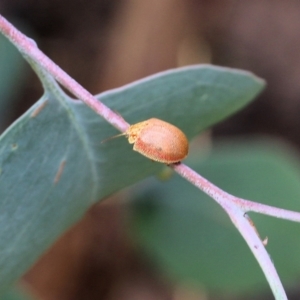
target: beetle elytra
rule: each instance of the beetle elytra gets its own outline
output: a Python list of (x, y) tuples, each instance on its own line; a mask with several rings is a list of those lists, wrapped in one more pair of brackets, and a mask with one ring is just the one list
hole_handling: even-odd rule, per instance
[(187, 138), (181, 130), (175, 126), (167, 122), (152, 117), (151, 119), (131, 125), (125, 133), (130, 144), (134, 144), (133, 149), (143, 155), (152, 160), (159, 162), (168, 164), (180, 162), (182, 160), (187, 156), (189, 147)]
[(133, 150), (138, 152), (151, 160), (168, 164), (177, 163), (184, 159), (188, 154), (189, 146), (188, 141), (184, 133), (177, 127), (169, 123), (156, 118), (152, 118), (147, 120), (131, 125), (125, 132), (104, 140), (103, 142), (113, 138), (125, 135), (128, 139), (129, 143), (133, 145)]

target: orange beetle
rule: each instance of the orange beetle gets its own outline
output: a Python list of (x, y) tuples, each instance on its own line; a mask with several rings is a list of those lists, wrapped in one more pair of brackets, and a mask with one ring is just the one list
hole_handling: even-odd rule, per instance
[(185, 158), (188, 154), (189, 147), (187, 138), (183, 132), (175, 126), (159, 119), (151, 118), (151, 119), (131, 125), (128, 130), (124, 133), (127, 137), (130, 144), (134, 144), (133, 149), (143, 155), (152, 160), (163, 163), (170, 164), (179, 162)]

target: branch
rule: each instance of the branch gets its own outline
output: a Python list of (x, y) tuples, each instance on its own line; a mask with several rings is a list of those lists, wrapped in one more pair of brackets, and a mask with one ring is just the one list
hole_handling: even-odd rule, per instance
[(18, 49), (26, 57), (28, 57), (42, 67), (75, 96), (81, 100), (116, 128), (123, 132), (129, 127), (129, 124), (119, 115), (103, 104), (79, 84), (57, 65), (46, 56), (43, 52), (39, 50), (35, 42), (20, 32), (0, 14), (0, 30)]
[[(177, 173), (214, 199), (225, 210), (236, 227), (244, 238), (260, 265), (268, 281), (276, 299), (284, 300), (287, 299), (286, 295), (275, 268), (263, 244), (258, 235), (253, 223), (245, 213), (251, 211), (289, 220), (300, 222), (300, 213), (294, 212), (265, 205), (232, 196), (211, 183), (191, 169), (183, 164), (178, 164), (170, 165)], [(16, 29), (4, 18), (0, 14), (0, 30), (19, 50), (26, 57), (40, 65), (60, 83), (67, 89), (111, 124), (122, 132), (126, 131), (129, 125), (124, 119), (95, 98), (72, 78), (40, 51), (34, 41), (30, 39)]]
[(276, 299), (285, 300), (287, 299), (284, 289), (273, 263), (271, 260), (269, 255), (266, 250), (264, 245), (259, 236), (253, 222), (251, 220), (246, 214), (245, 209), (252, 207), (252, 211), (262, 212), (266, 209), (270, 208), (272, 212), (279, 209), (263, 205), (264, 209), (260, 209), (260, 204), (235, 197), (225, 192), (207, 180), (187, 166), (182, 163), (171, 165), (171, 166), (177, 173), (211, 197), (227, 212), (231, 220), (243, 237), (257, 260), (263, 271)]
[(246, 212), (254, 212), (266, 215), (272, 216), (277, 218), (284, 219), (296, 222), (300, 222), (300, 213), (288, 210), (275, 207), (255, 202), (247, 200), (240, 198), (235, 198), (235, 201), (238, 206)]
[(271, 216), (296, 222), (300, 222), (300, 213), (271, 206), (251, 201), (241, 198), (232, 195), (222, 190), (194, 171), (186, 166), (182, 164), (172, 166), (175, 171), (194, 185), (196, 186), (212, 198), (224, 208), (229, 203), (234, 204), (244, 213), (250, 212), (254, 212)]

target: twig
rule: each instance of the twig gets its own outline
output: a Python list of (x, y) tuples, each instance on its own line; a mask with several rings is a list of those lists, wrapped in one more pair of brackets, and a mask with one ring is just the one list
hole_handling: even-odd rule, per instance
[(175, 171), (194, 185), (200, 189), (207, 194), (217, 202), (224, 208), (229, 203), (235, 204), (243, 213), (254, 212), (271, 216), (296, 222), (300, 222), (300, 213), (267, 205), (248, 200), (234, 196), (226, 192), (219, 188), (197, 173), (183, 164), (180, 164), (172, 166)]
[[(263, 205), (233, 196), (222, 190), (207, 180), (187, 166), (181, 163), (172, 165), (171, 166), (176, 172), (204, 192), (222, 206), (229, 216), (231, 220), (243, 237), (257, 260), (263, 271), (276, 299), (288, 299), (276, 270), (268, 254), (262, 241), (261, 241), (254, 224), (246, 214), (246, 211), (255, 211), (260, 213), (264, 213), (278, 217), (286, 218), (291, 214), (297, 215), (298, 219), (295, 221), (299, 221), (300, 217), (300, 213), (293, 212)], [(280, 212), (279, 216), (275, 215), (276, 210)]]
[(41, 51), (39, 49), (34, 41), (26, 36), (18, 30), (2, 16), (0, 14), (0, 30), (18, 49), (22, 53), (30, 58), (41, 66), (67, 89), (111, 124), (118, 129), (123, 132), (129, 127), (129, 124), (119, 115), (103, 104), (79, 84), (57, 65), (52, 61)]
[[(245, 213), (251, 211), (289, 220), (300, 222), (300, 213), (290, 211), (269, 206), (232, 196), (214, 185), (191, 169), (182, 163), (170, 165), (176, 172), (197, 187), (203, 191), (220, 204), (227, 213), (234, 224), (244, 238), (260, 265), (264, 273), (277, 300), (286, 300), (287, 298), (281, 282), (274, 266), (263, 244), (258, 235), (253, 223)], [(24, 35), (15, 28), (4, 18), (0, 14), (0, 31), (18, 48), (20, 52), (27, 56), (41, 66), (68, 90), (85, 103), (115, 127), (123, 132), (128, 128), (129, 124), (121, 117), (95, 98), (72, 78), (41, 52), (33, 41)]]

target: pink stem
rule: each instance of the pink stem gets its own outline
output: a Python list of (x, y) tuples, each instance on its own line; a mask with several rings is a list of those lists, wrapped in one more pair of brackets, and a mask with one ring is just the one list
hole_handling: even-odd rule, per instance
[(0, 29), (3, 34), (20, 50), (20, 52), (28, 56), (38, 64), (44, 68), (50, 74), (60, 83), (67, 89), (91, 108), (100, 115), (112, 125), (124, 133), (130, 125), (119, 115), (114, 112), (109, 108), (99, 101), (91, 94), (80, 85), (64, 71), (57, 65), (52, 61), (41, 51), (38, 48), (34, 41), (30, 39), (19, 31), (10, 23), (2, 16), (0, 14)]
[(173, 169), (179, 174), (208, 195), (221, 205), (224, 208), (230, 204), (234, 204), (241, 209), (244, 213), (249, 212), (254, 212), (292, 221), (300, 222), (300, 213), (271, 206), (262, 204), (236, 197), (224, 191), (213, 184), (199, 174), (194, 171), (182, 163), (177, 165), (172, 165)]
[(288, 300), (277, 272), (272, 261), (263, 244), (252, 221), (245, 213), (246, 213), (245, 209), (253, 208), (254, 207), (257, 212), (268, 211), (268, 209), (274, 210), (279, 210), (279, 209), (263, 206), (262, 211), (260, 211), (261, 206), (257, 203), (235, 197), (225, 192), (211, 183), (200, 175), (187, 166), (181, 163), (171, 165), (172, 168), (180, 175), (207, 194), (223, 207), (229, 216), (231, 220), (241, 234), (256, 258), (263, 271), (276, 299), (281, 299)]
[[(300, 214), (298, 213), (285, 210), (253, 202), (232, 196), (211, 183), (207, 180), (185, 165), (181, 164), (170, 165), (177, 173), (207, 194), (222, 206), (244, 238), (260, 264), (272, 289), (276, 299), (287, 299), (286, 295), (276, 271), (264, 247), (257, 234), (253, 224), (250, 219), (245, 217), (246, 211), (253, 211), (291, 220), (296, 221), (300, 221)], [(116, 128), (123, 132), (127, 130), (129, 125), (124, 119), (95, 98), (87, 91), (39, 50), (34, 42), (15, 28), (4, 18), (0, 14), (0, 31), (24, 54), (41, 66), (59, 82), (72, 93), (105, 119)]]

